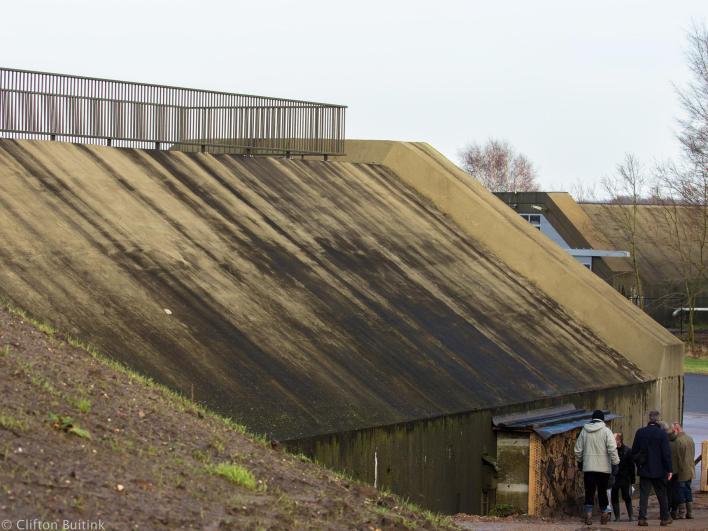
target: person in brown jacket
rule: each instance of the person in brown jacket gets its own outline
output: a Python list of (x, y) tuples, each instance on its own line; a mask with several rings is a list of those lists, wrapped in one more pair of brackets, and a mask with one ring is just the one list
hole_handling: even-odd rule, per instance
[(679, 422), (674, 422), (672, 431), (675, 435), (675, 439), (672, 445), (672, 454), (676, 454), (676, 464), (677, 468), (674, 469), (677, 480), (678, 491), (677, 494), (676, 516), (679, 518), (685, 518), (689, 519), (693, 518), (692, 509), (693, 501), (691, 487), (691, 483), (694, 478), (695, 472), (695, 444), (693, 440), (682, 428)]
[(681, 497), (678, 480), (679, 460), (677, 435), (674, 431), (673, 426), (661, 421), (660, 425), (667, 432), (671, 454), (672, 469), (674, 473), (667, 485), (667, 494), (671, 518), (674, 520), (678, 518), (678, 509)]

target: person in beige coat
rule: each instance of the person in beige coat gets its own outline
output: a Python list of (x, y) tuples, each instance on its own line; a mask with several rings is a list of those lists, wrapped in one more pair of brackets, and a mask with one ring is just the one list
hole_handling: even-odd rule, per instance
[(607, 494), (608, 482), (611, 474), (616, 471), (620, 461), (617, 450), (614, 434), (604, 423), (604, 412), (600, 410), (594, 410), (591, 422), (585, 425), (577, 438), (574, 450), (576, 461), (583, 472), (585, 494), (584, 521), (587, 525), (592, 525), (592, 514), (596, 490), (601, 511), (601, 524), (607, 524), (611, 511)]

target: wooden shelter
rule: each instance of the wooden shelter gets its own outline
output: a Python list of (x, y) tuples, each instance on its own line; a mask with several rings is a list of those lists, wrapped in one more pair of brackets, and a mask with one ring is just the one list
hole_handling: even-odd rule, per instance
[[(498, 479), (496, 493), (496, 504), (509, 504), (515, 509), (531, 515), (546, 516), (563, 512), (575, 515), (583, 501), (582, 474), (577, 468), (574, 456), (574, 445), (582, 426), (591, 420), (592, 411), (577, 408), (572, 404), (566, 404), (558, 407), (538, 409), (522, 413), (492, 417), (497, 434), (497, 457)], [(605, 410), (605, 421), (609, 423), (620, 416)]]

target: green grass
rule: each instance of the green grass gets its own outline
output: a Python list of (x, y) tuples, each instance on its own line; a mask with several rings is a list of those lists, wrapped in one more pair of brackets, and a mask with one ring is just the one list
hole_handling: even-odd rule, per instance
[(435, 528), (450, 528), (455, 526), (451, 517), (430, 511), (431, 510), (424, 509), (407, 499), (398, 496), (394, 494), (393, 496), (399, 499), (401, 508), (421, 516), (431, 524)]
[(92, 407), (92, 404), (90, 400), (86, 398), (80, 398), (71, 401), (71, 405), (82, 413), (86, 414), (90, 412)]
[(9, 313), (19, 316), (39, 330), (44, 332), (51, 336), (56, 334), (71, 346), (85, 351), (98, 361), (112, 369), (127, 376), (132, 380), (149, 388), (159, 390), (167, 400), (172, 402), (179, 410), (218, 420), (230, 429), (247, 436), (263, 446), (268, 446), (270, 442), (265, 435), (249, 432), (246, 427), (230, 418), (222, 416), (191, 400), (182, 394), (156, 382), (151, 378), (143, 375), (129, 368), (122, 363), (101, 353), (96, 347), (77, 338), (59, 333), (54, 327), (32, 317), (28, 312), (15, 306), (4, 299), (0, 299), (0, 303)]
[[(422, 508), (418, 505), (408, 499), (394, 493), (386, 486), (381, 486), (377, 489), (382, 496), (390, 496), (394, 499), (398, 507), (416, 514), (422, 517), (430, 523), (435, 529), (440, 528), (457, 528), (454, 523), (451, 517)], [(345, 473), (333, 470), (329, 471), (343, 479), (347, 479), (356, 483), (357, 480)]]
[(708, 374), (708, 358), (695, 358), (687, 356), (684, 359), (684, 369), (686, 373)]
[(18, 316), (31, 324), (39, 331), (49, 336), (53, 336), (56, 332), (56, 328), (46, 323), (33, 318), (29, 313), (23, 310), (8, 304), (5, 304), (5, 306), (9, 312)]
[(510, 516), (519, 512), (514, 509), (513, 505), (506, 503), (502, 504), (497, 504), (489, 511), (489, 515), (493, 516), (506, 517)]
[(255, 490), (258, 484), (252, 473), (242, 466), (234, 463), (221, 463), (217, 465), (207, 465), (206, 468), (209, 473), (224, 477), (233, 483), (244, 487), (250, 490)]
[(214, 437), (210, 443), (210, 446), (215, 450), (217, 454), (220, 454), (224, 452), (225, 448), (224, 444), (218, 437)]
[(92, 439), (91, 433), (87, 430), (79, 426), (72, 418), (51, 413), (48, 413), (48, 419), (51, 427), (57, 430), (72, 434), (81, 438)]
[(27, 427), (26, 423), (20, 420), (8, 415), (0, 415), (0, 428), (5, 429), (11, 431), (24, 431)]
[(33, 365), (19, 359), (18, 364), (20, 367), (26, 374), (32, 384), (51, 396), (59, 398), (62, 397), (62, 393), (47, 379), (42, 374), (35, 370)]
[(385, 519), (393, 521), (396, 525), (396, 527), (402, 527), (405, 529), (414, 529), (418, 528), (415, 521), (410, 520), (403, 516), (399, 515), (395, 513), (390, 509), (386, 507), (380, 506), (374, 506), (373, 511)]
[(192, 451), (192, 458), (202, 463), (209, 463), (210, 461), (210, 457), (208, 453), (202, 450), (196, 449)]
[(113, 438), (108, 439), (108, 444), (112, 451), (120, 454), (124, 454), (134, 449), (134, 444), (132, 440), (123, 438), (111, 437)]
[[(103, 354), (95, 347), (76, 338), (58, 332), (55, 328), (31, 317), (27, 312), (14, 306), (5, 300), (0, 299), (0, 306), (30, 323), (38, 330), (53, 338), (63, 340), (71, 346), (85, 351), (100, 363), (128, 377), (133, 381), (161, 392), (164, 398), (180, 411), (188, 412), (201, 417), (206, 417), (219, 421), (226, 427), (244, 435), (263, 446), (269, 446), (269, 441), (266, 436), (249, 432), (246, 427), (230, 418), (218, 414), (144, 375), (139, 374), (122, 363)], [(266, 488), (266, 484), (258, 482), (250, 471), (235, 463), (210, 464), (210, 458), (208, 453), (196, 450), (191, 457), (203, 463), (208, 473), (224, 477), (230, 481), (251, 490), (261, 490)], [(435, 527), (448, 528), (454, 527), (451, 517), (425, 510), (411, 502), (393, 495), (400, 507), (420, 515)], [(91, 433), (77, 425), (71, 418), (50, 414), (50, 424), (56, 429), (84, 438), (91, 439)], [(29, 372), (34, 384), (53, 395), (61, 395), (49, 381), (35, 374), (31, 365), (23, 367)], [(124, 452), (133, 449), (133, 442), (112, 440), (110, 445), (114, 451)], [(83, 413), (89, 413), (92, 403), (87, 399), (83, 398), (71, 402), (74, 407)], [(0, 427), (3, 422), (16, 423), (14, 429), (26, 429), (25, 424), (13, 418), (0, 416)], [(219, 439), (215, 439), (211, 445), (218, 453), (222, 452), (223, 444)], [(309, 458), (301, 453), (294, 457), (303, 462), (314, 462)], [(9, 354), (11, 349), (7, 346), (0, 350), (0, 356)], [(330, 471), (343, 478), (354, 481), (349, 475)], [(386, 489), (380, 489), (385, 496)], [(403, 519), (404, 524), (412, 523)]]

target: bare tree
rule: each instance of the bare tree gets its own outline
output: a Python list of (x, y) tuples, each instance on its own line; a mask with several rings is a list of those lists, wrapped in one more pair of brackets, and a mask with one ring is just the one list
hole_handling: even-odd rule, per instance
[(570, 187), (570, 193), (576, 202), (583, 203), (595, 202), (597, 199), (597, 195), (596, 184), (593, 182), (587, 182), (579, 179)]
[(708, 32), (705, 25), (695, 25), (688, 35), (687, 61), (693, 77), (686, 87), (677, 89), (684, 115), (679, 122), (681, 127), (678, 137), (683, 149), (683, 159), (679, 164), (671, 162), (660, 167), (658, 174), (662, 197), (663, 211), (667, 226), (671, 232), (670, 244), (680, 261), (680, 271), (686, 304), (689, 310), (688, 327), (688, 344), (695, 349), (695, 309), (698, 297), (708, 292), (708, 57)]
[(511, 192), (538, 191), (537, 175), (532, 163), (522, 154), (516, 152), (507, 141), (491, 139), (483, 146), (473, 143), (459, 153), (463, 170), (473, 176), (492, 192)]
[(708, 165), (708, 42), (708, 29), (703, 25), (694, 24), (692, 31), (688, 35), (689, 45), (687, 55), (687, 61), (693, 77), (686, 87), (677, 89), (678, 95), (685, 114), (680, 121), (681, 130), (678, 136), (687, 158), (695, 166), (705, 172)]
[(644, 198), (647, 191), (647, 179), (643, 169), (635, 156), (627, 153), (623, 162), (617, 165), (615, 176), (603, 179), (602, 184), (610, 199), (610, 204), (606, 205), (607, 213), (614, 219), (621, 231), (624, 239), (629, 247), (630, 257), (632, 266), (633, 284), (630, 296), (639, 307), (644, 308), (645, 302), (638, 258), (639, 243), (638, 232), (638, 206), (644, 202)]
[(692, 163), (682, 167), (671, 162), (659, 167), (659, 176), (662, 186), (661, 204), (665, 223), (670, 235), (667, 243), (678, 259), (678, 268), (686, 307), (688, 308), (688, 334), (687, 341), (693, 350), (695, 346), (695, 310), (698, 298), (708, 292), (708, 181), (705, 167), (701, 170)]

